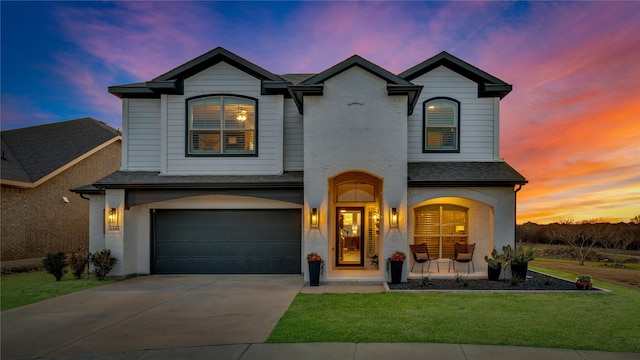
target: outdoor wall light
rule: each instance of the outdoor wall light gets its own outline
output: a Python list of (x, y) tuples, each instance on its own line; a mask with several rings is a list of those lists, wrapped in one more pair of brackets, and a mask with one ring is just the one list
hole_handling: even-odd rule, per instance
[(397, 208), (393, 207), (392, 209), (391, 207), (390, 220), (390, 226), (395, 227), (399, 226), (398, 225), (398, 212)]
[(108, 215), (108, 222), (110, 227), (114, 227), (118, 226), (118, 212), (116, 208), (111, 208)]
[(319, 223), (318, 218), (318, 212), (317, 208), (312, 208), (311, 213), (310, 219), (311, 227), (318, 227)]

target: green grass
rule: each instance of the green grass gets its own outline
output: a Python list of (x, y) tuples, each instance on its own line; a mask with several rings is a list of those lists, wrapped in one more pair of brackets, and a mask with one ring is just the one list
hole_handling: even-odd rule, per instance
[(0, 310), (2, 311), (18, 307), (82, 290), (117, 281), (112, 279), (106, 279), (103, 281), (98, 281), (93, 274), (90, 277), (77, 280), (68, 272), (59, 282), (55, 281), (55, 277), (43, 271), (42, 272), (20, 273), (5, 275), (0, 278)]
[[(308, 294), (300, 293), (267, 339), (268, 343), (291, 342), (398, 342), (451, 343), (522, 346), (628, 352), (640, 352), (638, 337), (640, 330), (640, 291), (595, 281), (594, 285), (615, 291), (610, 295), (583, 293), (545, 293), (541, 294), (503, 293), (484, 294), (435, 292), (415, 293), (392, 292), (372, 294)], [(573, 276), (545, 269), (546, 272), (569, 279)]]

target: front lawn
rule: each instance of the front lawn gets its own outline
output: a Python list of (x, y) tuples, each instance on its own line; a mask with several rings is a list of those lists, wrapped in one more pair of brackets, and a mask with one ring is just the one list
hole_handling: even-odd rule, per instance
[[(461, 343), (468, 344), (504, 345), (628, 352), (640, 352), (640, 344), (637, 337), (640, 331), (640, 291), (595, 281), (593, 285), (615, 291), (610, 295), (587, 293), (540, 293), (536, 294), (506, 293), (483, 294), (440, 292), (410, 293), (394, 292), (371, 294), (298, 294), (293, 303), (266, 340), (270, 343), (315, 342)], [(575, 277), (564, 273), (562, 277), (571, 279)]]
[(110, 283), (117, 280), (107, 279), (99, 282), (93, 274), (89, 278), (75, 279), (69, 271), (58, 283), (53, 276), (44, 271), (39, 272), (21, 273), (17, 273), (9, 275), (3, 275), (0, 279), (0, 310), (2, 311), (52, 298), (90, 288)]

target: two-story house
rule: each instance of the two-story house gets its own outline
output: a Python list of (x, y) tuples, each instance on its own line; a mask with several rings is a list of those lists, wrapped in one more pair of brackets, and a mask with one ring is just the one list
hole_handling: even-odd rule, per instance
[[(485, 269), (483, 255), (514, 241), (516, 192), (527, 180), (499, 157), (499, 101), (510, 92), (513, 86), (445, 52), (396, 75), (356, 55), (320, 73), (276, 75), (224, 49), (219, 47), (150, 81), (109, 87), (109, 92), (123, 100), (123, 134), (122, 169), (94, 183), (92, 227), (106, 230), (91, 239), (92, 248), (108, 247), (120, 260), (111, 275), (202, 273), (304, 273), (307, 281), (306, 253), (317, 252), (325, 261), (324, 281), (382, 281), (387, 277), (384, 262), (396, 249), (409, 254), (409, 244), (426, 242), (434, 255), (446, 260), (453, 252), (453, 243), (476, 243), (475, 267)], [(372, 266), (370, 259), (376, 255), (381, 259), (379, 267)], [(410, 267), (405, 265), (405, 279)]]

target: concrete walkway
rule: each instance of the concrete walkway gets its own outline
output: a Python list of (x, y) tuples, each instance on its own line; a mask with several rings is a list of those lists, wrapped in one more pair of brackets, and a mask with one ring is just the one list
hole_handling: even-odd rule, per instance
[(365, 286), (334, 286), (304, 287), (301, 276), (227, 276), (192, 275), (188, 276), (152, 276), (135, 278), (75, 293), (10, 310), (1, 313), (1, 345), (0, 352), (2, 360), (15, 359), (229, 359), (239, 360), (260, 359), (266, 360), (275, 359), (476, 359), (613, 360), (640, 359), (640, 354), (516, 347), (449, 344), (360, 344), (350, 343), (264, 344), (267, 338), (298, 292), (313, 293), (334, 292), (343, 293), (384, 291), (383, 285)]

